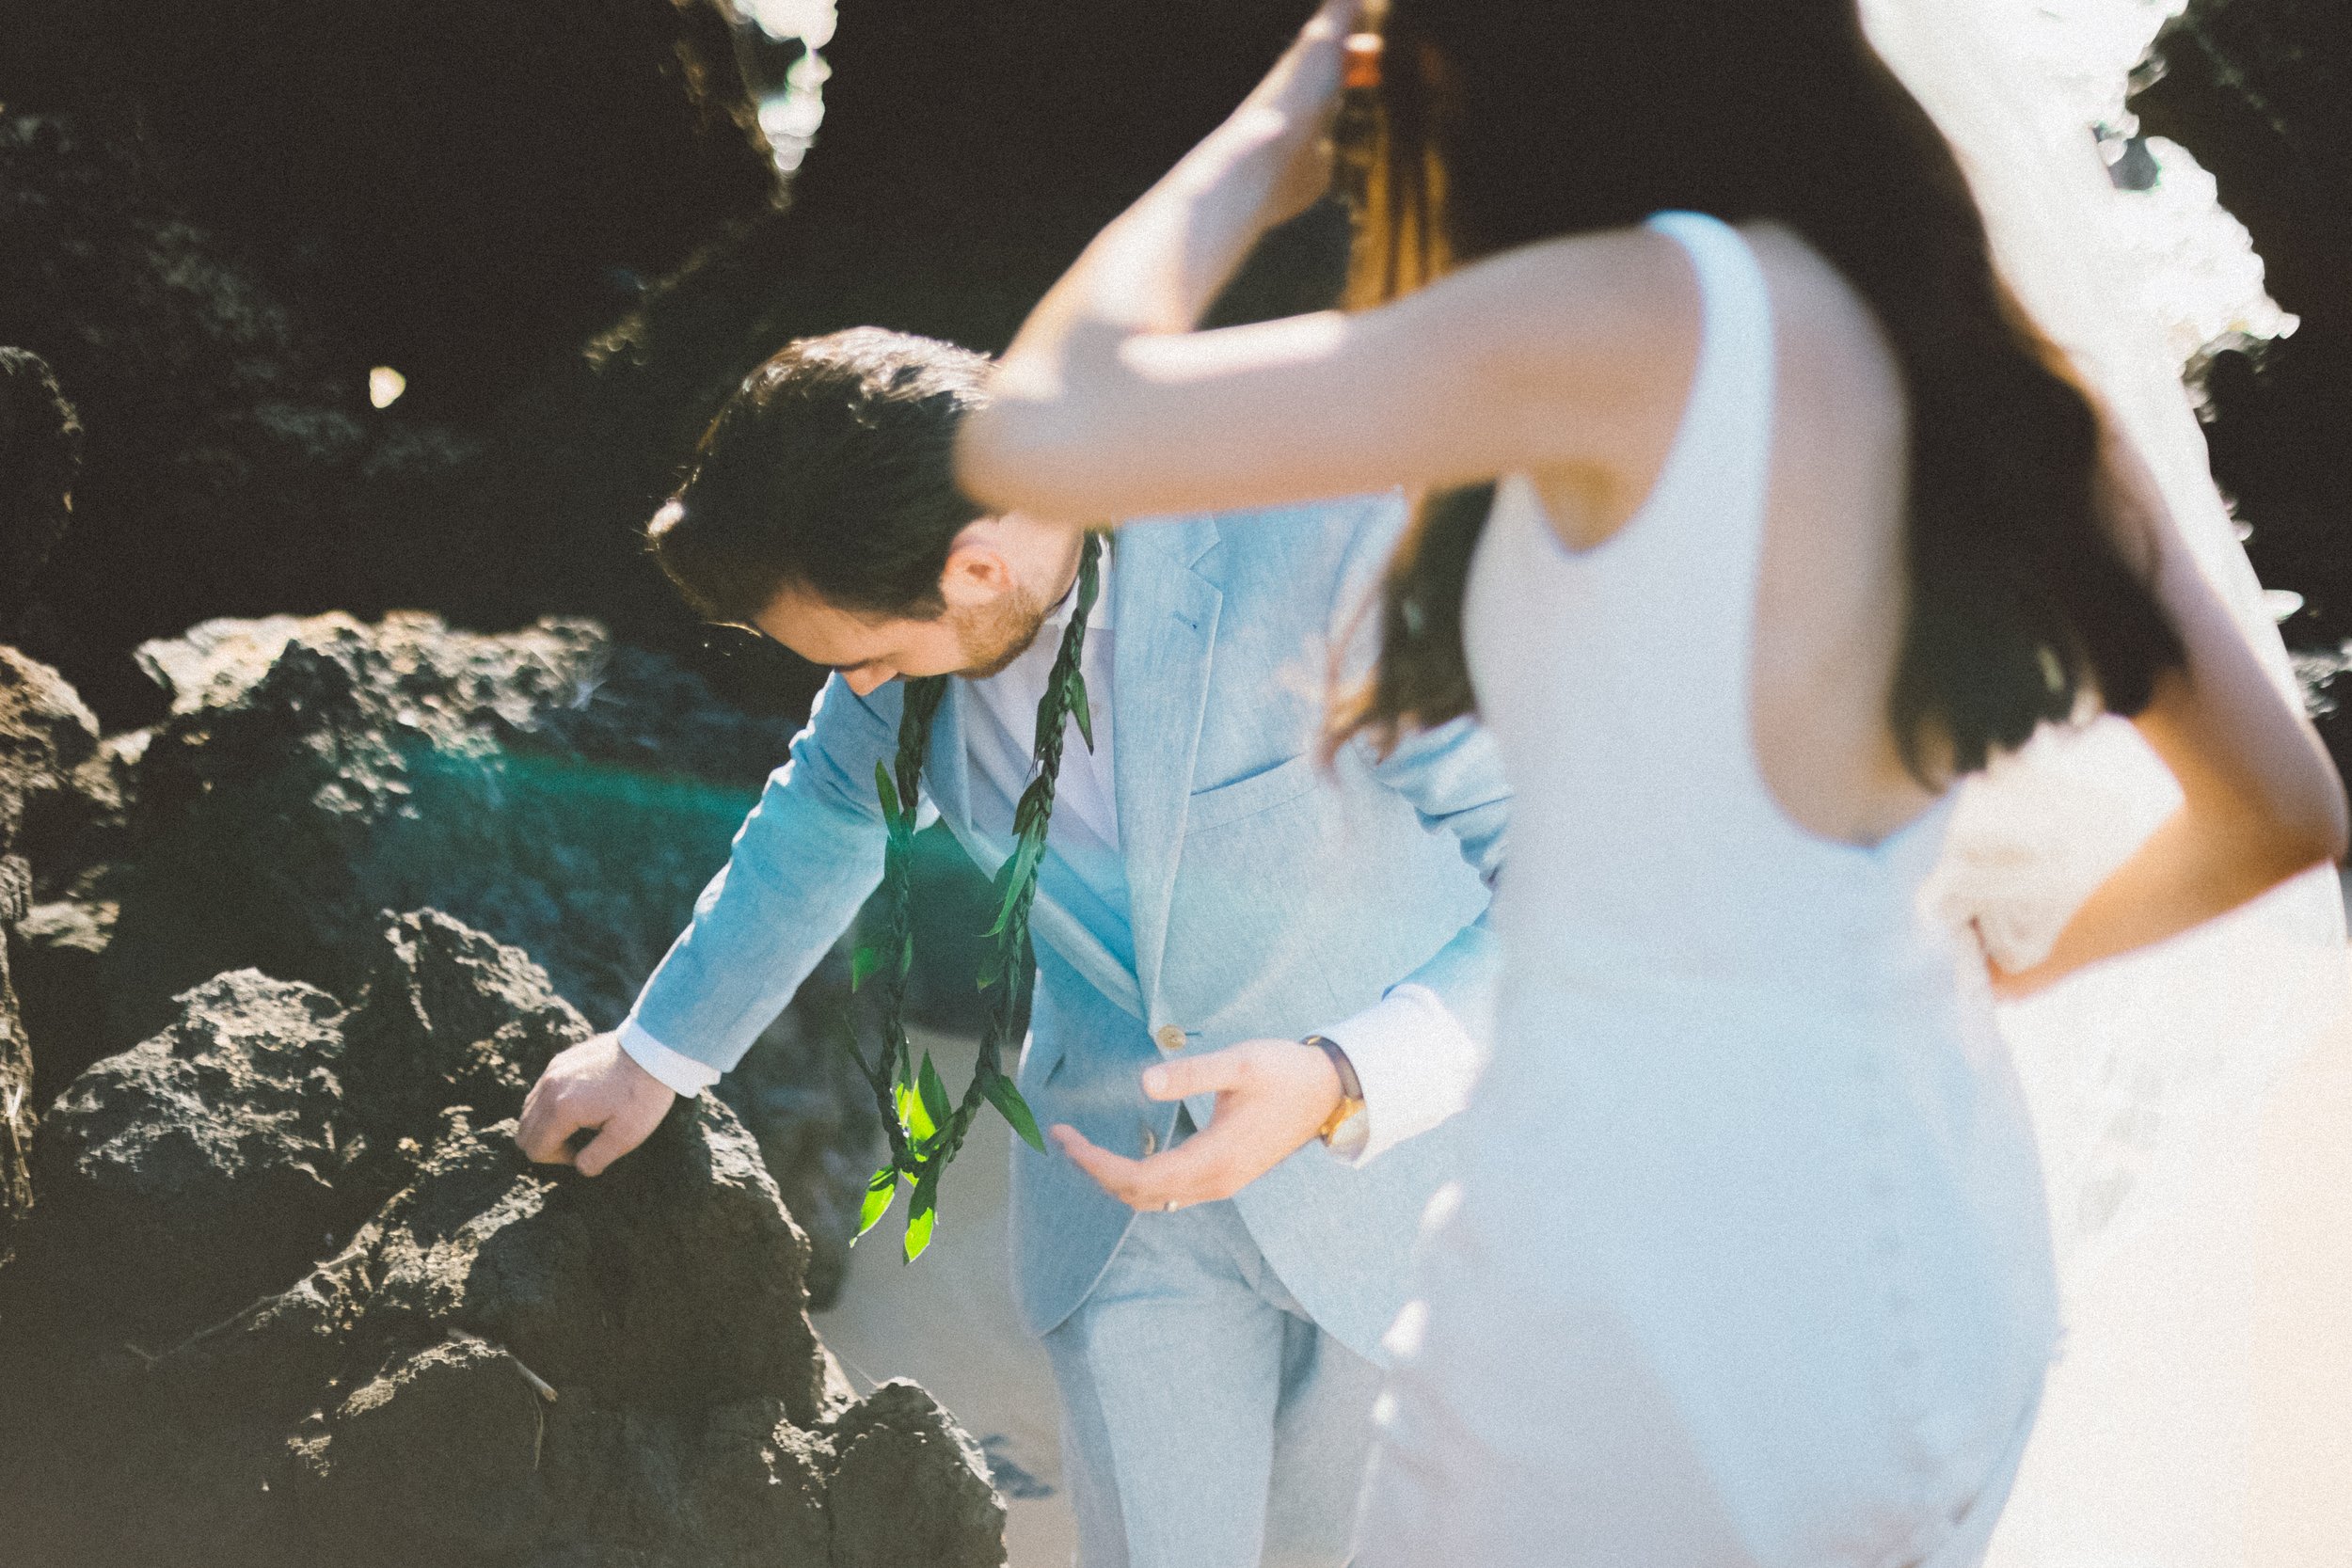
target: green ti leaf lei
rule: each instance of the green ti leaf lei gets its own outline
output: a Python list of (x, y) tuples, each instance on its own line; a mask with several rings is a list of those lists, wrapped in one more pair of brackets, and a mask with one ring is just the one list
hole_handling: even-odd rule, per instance
[(930, 728), (949, 677), (934, 676), (906, 681), (894, 766), (877, 763), (877, 789), (887, 832), (883, 881), (883, 930), (878, 946), (859, 948), (852, 959), (852, 989), (880, 975), (882, 1042), (880, 1063), (870, 1062), (845, 1018), (845, 1043), (875, 1095), (892, 1157), (870, 1180), (859, 1219), (861, 1238), (885, 1216), (902, 1185), (912, 1189), (902, 1253), (910, 1262), (928, 1247), (935, 1226), (940, 1177), (961, 1148), (983, 1104), (993, 1104), (1023, 1139), (1042, 1153), (1044, 1146), (1035, 1117), (1000, 1063), (1008, 1048), (1016, 1051), (1027, 1032), (1035, 973), (1029, 917), (1055, 797), (1067, 720), (1073, 719), (1088, 748), (1093, 749), (1091, 712), (1081, 666), (1086, 626), (1098, 594), (1103, 535), (1089, 531), (1082, 542), (1074, 608), (1039, 705), (1034, 756), (1038, 772), (1019, 799), (1014, 816), (1015, 847), (993, 879), (995, 915), (977, 984), (993, 993), (972, 1082), (958, 1101), (951, 1098), (928, 1052), (917, 1069), (904, 1027), (906, 990), (914, 961), (911, 896), (919, 785)]

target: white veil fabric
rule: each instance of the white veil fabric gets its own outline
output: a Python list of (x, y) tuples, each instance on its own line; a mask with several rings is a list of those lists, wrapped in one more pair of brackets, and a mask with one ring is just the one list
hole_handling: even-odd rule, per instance
[[(2270, 1086), (2340, 1017), (2347, 992), (2344, 908), (2335, 877), (2322, 868), (2204, 928), (2085, 973), (2004, 1011), (2002, 1021), (2042, 1144), (2067, 1328), (2038, 1430), (1988, 1561), (1992, 1568), (2253, 1568), (2256, 1433), (2265, 1418), (2253, 1357), (2260, 1124)], [(2133, 199), (2108, 181), (2076, 95), (2061, 90), (2043, 42), (2063, 18), (2035, 0), (1862, 0), (1873, 41), (1961, 151), (2008, 277), (2045, 329), (2069, 350), (2149, 458), (2200, 563), (2247, 626), (2286, 690), (2294, 679), (2255, 578), (2211, 478), (2201, 432), (2179, 380), (2181, 350), (2154, 316), (2124, 231)], [(1995, 955), (2015, 965), (2040, 956), (2080, 898), (2178, 803), (2169, 776), (2127, 724), (2105, 718), (2078, 734), (2049, 736), (1966, 789), (1931, 895), (1947, 919), (1975, 920)], [(2084, 0), (2138, 10), (2153, 25), (2148, 0)]]

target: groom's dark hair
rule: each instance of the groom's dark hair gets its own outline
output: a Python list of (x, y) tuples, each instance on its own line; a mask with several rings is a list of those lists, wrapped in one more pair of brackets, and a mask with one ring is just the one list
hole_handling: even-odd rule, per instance
[(952, 477), (952, 446), (961, 417), (982, 402), (988, 358), (944, 341), (870, 326), (793, 341), (752, 372), (723, 406), (699, 442), (691, 474), (647, 527), (648, 545), (663, 571), (696, 611), (712, 622), (747, 625), (787, 589), (802, 589), (842, 610), (929, 619), (944, 611), (938, 587), (954, 537), (984, 511), (961, 496)]

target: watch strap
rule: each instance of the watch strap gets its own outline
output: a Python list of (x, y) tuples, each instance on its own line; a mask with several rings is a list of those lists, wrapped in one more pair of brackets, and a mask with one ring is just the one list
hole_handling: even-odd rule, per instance
[(1303, 1042), (1320, 1049), (1332, 1064), (1341, 1085), (1341, 1101), (1330, 1116), (1318, 1130), (1318, 1138), (1327, 1146), (1332, 1145), (1335, 1136), (1347, 1122), (1362, 1114), (1365, 1108), (1360, 1079), (1352, 1062), (1339, 1044), (1321, 1035), (1309, 1035)]

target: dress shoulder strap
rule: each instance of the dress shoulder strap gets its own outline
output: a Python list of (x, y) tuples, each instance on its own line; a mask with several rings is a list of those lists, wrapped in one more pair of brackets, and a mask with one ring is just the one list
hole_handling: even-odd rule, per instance
[(1702, 484), (1717, 508), (1729, 500), (1753, 504), (1760, 524), (1775, 410), (1775, 351), (1771, 294), (1762, 268), (1744, 237), (1730, 225), (1708, 214), (1678, 211), (1655, 214), (1645, 226), (1673, 239), (1686, 251), (1693, 269), (1702, 302), (1702, 348), (1673, 458), (1673, 466), (1706, 470)]
[[(1658, 683), (1657, 700), (1672, 702), (1700, 730), (1746, 748), (1748, 672), (1753, 660), (1755, 606), (1767, 514), (1776, 386), (1772, 301), (1763, 270), (1740, 231), (1713, 216), (1670, 211), (1649, 218), (1647, 227), (1675, 240), (1690, 257), (1702, 304), (1699, 351), (1676, 436), (1648, 497), (1611, 539), (1574, 561), (1574, 571), (1608, 587), (1591, 614), (1607, 625), (1613, 646), (1640, 652), (1633, 664)], [(1693, 687), (1687, 674), (1694, 660), (1716, 674)], [(1658, 616), (1660, 604), (1674, 604), (1677, 614)]]

